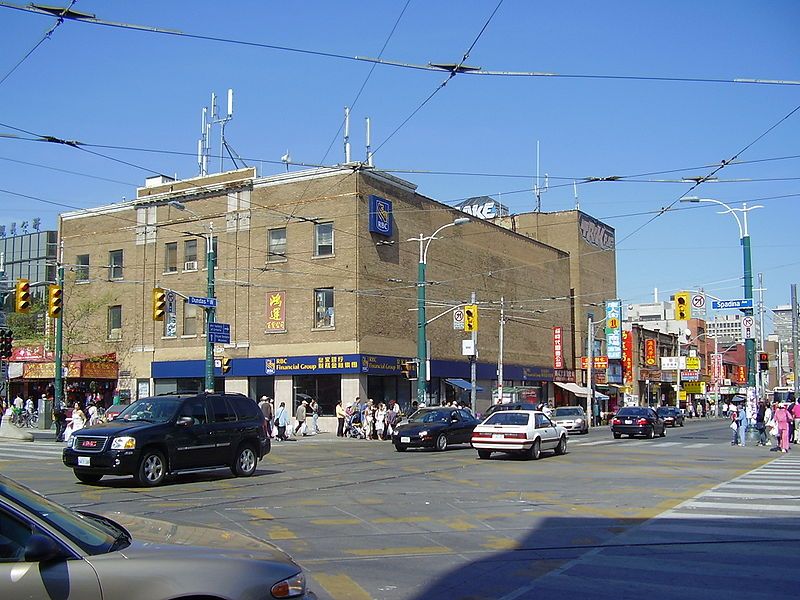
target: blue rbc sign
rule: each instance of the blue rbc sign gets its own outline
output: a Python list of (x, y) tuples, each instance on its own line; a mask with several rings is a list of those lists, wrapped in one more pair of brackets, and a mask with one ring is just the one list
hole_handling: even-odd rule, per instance
[(392, 202), (388, 200), (372, 195), (369, 196), (369, 231), (387, 237), (391, 237), (393, 233), (393, 225)]

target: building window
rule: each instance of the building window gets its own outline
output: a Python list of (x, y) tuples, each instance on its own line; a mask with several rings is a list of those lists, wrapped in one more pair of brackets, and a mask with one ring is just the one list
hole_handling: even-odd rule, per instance
[(123, 250), (114, 250), (109, 252), (109, 279), (123, 279)]
[(109, 340), (120, 340), (122, 336), (122, 306), (120, 305), (108, 306), (108, 329), (107, 334)]
[(334, 244), (333, 223), (317, 223), (315, 226), (315, 256), (332, 256), (334, 253)]
[(183, 307), (183, 336), (196, 336), (198, 331), (197, 325), (198, 317), (198, 306), (188, 303), (188, 300), (184, 300)]
[(268, 233), (268, 250), (267, 261), (269, 262), (282, 261), (286, 259), (286, 245), (287, 241), (286, 232), (286, 228), (269, 229)]
[(314, 289), (314, 299), (315, 305), (314, 310), (315, 324), (315, 328), (331, 328), (335, 326), (334, 313), (334, 293), (333, 288)]
[(85, 254), (83, 255), (78, 255), (76, 258), (75, 274), (75, 278), (76, 282), (87, 282), (89, 279), (89, 254)]
[(173, 273), (178, 271), (177, 264), (177, 242), (165, 243), (164, 272), (167, 273)]
[(197, 239), (184, 240), (184, 271), (194, 271), (198, 269), (197, 256)]

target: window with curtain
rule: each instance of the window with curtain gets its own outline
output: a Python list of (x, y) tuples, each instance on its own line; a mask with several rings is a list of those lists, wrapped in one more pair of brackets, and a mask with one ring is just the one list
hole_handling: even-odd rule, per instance
[(333, 288), (320, 288), (314, 290), (314, 294), (315, 306), (314, 310), (315, 328), (331, 328), (335, 326), (334, 313), (334, 292)]
[(267, 262), (282, 261), (286, 259), (286, 248), (287, 242), (286, 227), (281, 228), (270, 229), (268, 233), (268, 247)]
[(169, 273), (173, 273), (178, 271), (177, 260), (177, 242), (165, 243), (164, 268), (164, 272)]
[(334, 252), (334, 240), (333, 223), (330, 222), (326, 223), (317, 223), (315, 226), (315, 256), (332, 256)]

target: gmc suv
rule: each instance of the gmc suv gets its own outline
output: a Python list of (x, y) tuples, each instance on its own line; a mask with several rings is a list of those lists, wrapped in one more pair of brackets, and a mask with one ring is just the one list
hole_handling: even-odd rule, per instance
[(133, 475), (142, 486), (160, 485), (167, 476), (184, 471), (229, 467), (235, 476), (252, 476), (258, 463), (271, 449), (265, 420), (255, 401), (242, 394), (201, 393), (197, 394), (172, 394), (140, 399), (129, 406), (112, 421), (76, 431), (63, 451), (62, 460), (67, 467), (72, 468), (77, 479), (86, 483), (96, 483), (105, 475)]

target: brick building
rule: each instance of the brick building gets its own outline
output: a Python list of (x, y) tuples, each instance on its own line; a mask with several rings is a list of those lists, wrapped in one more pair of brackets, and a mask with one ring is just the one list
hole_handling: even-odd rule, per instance
[[(416, 356), (416, 276), (420, 243), (409, 238), (426, 236), (464, 213), (418, 194), (414, 184), (359, 164), (258, 177), (252, 168), (186, 180), (150, 179), (133, 200), (61, 215), (61, 230), (66, 268), (64, 322), (80, 318), (83, 329), (101, 332), (118, 354), (121, 387), (137, 397), (153, 393), (203, 389), (205, 329), (203, 309), (187, 302), (186, 296), (206, 297), (205, 247), (209, 236), (215, 245), (216, 321), (230, 324), (231, 344), (217, 344), (216, 355), (231, 358), (231, 370), (223, 377), (218, 368), (215, 387), (256, 396), (267, 395), (292, 407), (299, 398), (316, 397), (328, 416), (339, 400), (349, 403), (356, 396), (410, 402), (413, 386), (400, 372), (402, 362)], [(615, 277), (613, 251), (580, 262), (580, 220), (587, 216), (573, 212), (550, 230), (551, 243), (536, 239), (518, 222), (518, 229), (478, 219), (443, 231), (430, 245), (427, 264), (428, 320), (466, 302), (475, 291), (480, 309), (478, 348), (479, 409), (487, 404), (496, 379), (499, 326), (499, 300), (505, 298), (506, 315), (503, 352), (506, 385), (531, 385), (543, 399), (556, 397), (554, 381), (575, 381), (575, 365), (573, 296), (607, 289), (614, 297)], [(461, 341), (469, 335), (453, 329), (452, 316), (446, 314), (427, 325), (431, 362), (430, 394), (434, 402), (459, 396), (469, 375), (469, 362), (462, 355)], [(175, 308), (164, 322), (152, 320), (152, 289), (158, 287), (176, 292)], [(556, 325), (564, 329), (565, 369), (553, 369), (553, 330)], [(391, 224), (391, 233), (369, 226), (376, 219)], [(374, 199), (381, 201), (378, 217)]]

